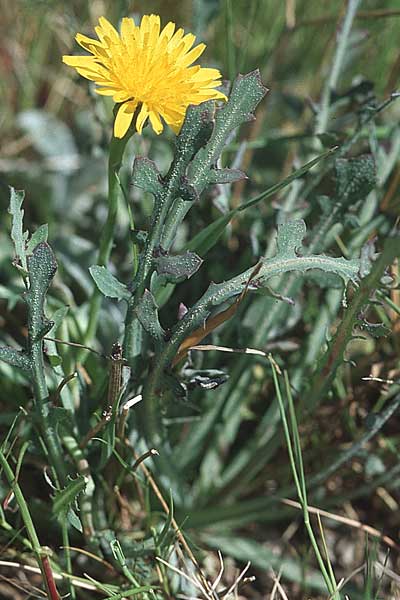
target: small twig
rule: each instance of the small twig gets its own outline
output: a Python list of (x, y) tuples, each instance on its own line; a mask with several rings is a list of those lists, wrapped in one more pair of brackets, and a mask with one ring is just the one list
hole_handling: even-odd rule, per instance
[[(356, 529), (359, 529), (370, 535), (379, 539), (387, 545), (400, 552), (400, 546), (389, 537), (383, 534), (378, 530), (368, 525), (361, 523), (360, 521), (339, 515), (308, 505), (308, 511), (313, 514), (319, 515), (344, 524)], [(301, 503), (285, 498), (280, 501), (287, 505), (295, 508), (302, 509)]]
[(60, 399), (60, 395), (62, 390), (69, 382), (77, 377), (77, 373), (76, 371), (62, 379), (62, 380), (58, 386), (54, 394), (53, 401), (53, 405), (56, 406), (58, 405)]
[(103, 411), (102, 417), (88, 432), (82, 441), (80, 442), (79, 447), (81, 450), (85, 448), (91, 439), (95, 437), (105, 426), (108, 422), (109, 423), (112, 417), (112, 408), (110, 405), (107, 410)]
[[(178, 524), (172, 515), (171, 524), (175, 531), (177, 538), (185, 550), (193, 564), (197, 570), (203, 586), (208, 589), (213, 593), (213, 591), (209, 583), (204, 575), (196, 558), (182, 533)], [(161, 492), (150, 472), (144, 463), (140, 461), (139, 465), (163, 508), (166, 514), (170, 516), (170, 509)], [(140, 458), (134, 450), (133, 453), (137, 462)]]
[(240, 582), (243, 580), (244, 576), (249, 569), (251, 565), (250, 561), (249, 561), (231, 586), (225, 593), (225, 591), (221, 592), (225, 595), (222, 596), (222, 600), (225, 600), (234, 590), (238, 588)]
[(56, 342), (54, 343), (59, 343), (73, 347), (74, 347), (87, 350), (100, 356), (103, 358), (106, 358), (103, 354), (92, 348), (86, 345), (74, 342), (67, 341), (57, 338), (55, 338), (46, 336), (42, 339), (49, 341)]
[(155, 449), (150, 449), (150, 450), (146, 452), (137, 458), (131, 469), (134, 473), (138, 467), (142, 464), (142, 462), (149, 458), (153, 456), (159, 456), (159, 452)]
[(274, 584), (273, 588), (271, 592), (270, 600), (274, 600), (276, 592), (279, 591), (280, 594), (283, 600), (288, 600), (286, 593), (280, 583), (281, 575), (282, 575), (282, 571), (281, 569), (276, 577), (275, 573), (271, 567), (271, 571), (270, 575), (274, 582)]
[(199, 582), (195, 579), (190, 577), (180, 569), (172, 565), (160, 557), (156, 556), (156, 560), (160, 562), (166, 566), (170, 569), (178, 574), (187, 580), (191, 583), (204, 594), (204, 595), (207, 599), (208, 597), (207, 593)]

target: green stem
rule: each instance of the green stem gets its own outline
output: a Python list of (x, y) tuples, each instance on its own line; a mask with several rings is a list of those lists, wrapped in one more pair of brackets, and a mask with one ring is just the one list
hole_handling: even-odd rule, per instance
[[(121, 167), (123, 156), (130, 133), (128, 133), (124, 138), (120, 139), (112, 137), (109, 150), (108, 175), (108, 212), (107, 219), (102, 231), (97, 261), (97, 265), (105, 266), (109, 259), (113, 243), (120, 193), (120, 187), (119, 172)], [(83, 342), (86, 346), (92, 341), (96, 333), (99, 319), (102, 295), (95, 285), (90, 302), (88, 324)], [(87, 354), (87, 350), (83, 350), (78, 357), (78, 361), (83, 361)]]
[(23, 521), (37, 561), (42, 574), (49, 600), (60, 600), (51, 571), (48, 567), (49, 562), (47, 557), (43, 553), (28, 507), (21, 489), (7, 460), (0, 448), (0, 463), (9, 484), (14, 494)]
[(42, 346), (42, 341), (41, 339), (32, 343), (31, 350), (31, 354), (33, 377), (34, 393), (40, 421), (40, 430), (44, 440), (50, 459), (51, 465), (55, 473), (56, 480), (59, 485), (65, 485), (66, 482), (67, 472), (63, 458), (61, 445), (57, 434), (49, 419), (49, 396), (45, 376)]
[[(62, 532), (63, 548), (65, 553), (66, 565), (66, 572), (70, 575), (72, 575), (72, 564), (70, 546), (69, 536), (68, 529), (68, 523), (65, 521), (63, 521), (61, 526), (62, 528)], [(75, 589), (70, 578), (68, 578), (67, 581), (69, 596), (72, 600), (76, 600), (76, 594)]]
[(155, 199), (155, 203), (148, 235), (143, 253), (141, 257), (137, 274), (135, 279), (136, 287), (135, 291), (130, 301), (129, 300), (125, 323), (124, 348), (124, 357), (129, 361), (133, 361), (135, 346), (134, 342), (135, 334), (135, 329), (137, 325), (136, 310), (146, 288), (147, 283), (152, 270), (154, 249), (160, 242), (162, 232), (167, 216), (176, 197), (177, 192), (186, 162), (186, 157), (182, 156), (175, 161), (172, 165), (169, 173), (166, 178), (165, 191), (161, 197)]

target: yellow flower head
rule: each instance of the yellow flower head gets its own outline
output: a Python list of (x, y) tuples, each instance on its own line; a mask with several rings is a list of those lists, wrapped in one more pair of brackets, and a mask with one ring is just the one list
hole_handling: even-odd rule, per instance
[(163, 129), (162, 118), (177, 134), (181, 128), (188, 106), (192, 104), (197, 105), (209, 99), (221, 99), (226, 100), (226, 96), (215, 88), (221, 84), (221, 73), (216, 69), (190, 65), (201, 55), (205, 48), (205, 44), (200, 44), (193, 48), (195, 36), (191, 34), (185, 34), (182, 28), (175, 30), (175, 23), (169, 22), (160, 32), (160, 17), (155, 15), (144, 15), (138, 27), (132, 18), (123, 18), (120, 35), (104, 16), (99, 19), (99, 25), (95, 29), (99, 41), (77, 33), (76, 41), (93, 56), (63, 56), (63, 62), (75, 68), (79, 74), (101, 86), (95, 90), (99, 94), (112, 96), (115, 102), (121, 104), (117, 113), (114, 126), (114, 137), (123, 138), (136, 114), (136, 130), (140, 133), (148, 117), (155, 132), (159, 135)]

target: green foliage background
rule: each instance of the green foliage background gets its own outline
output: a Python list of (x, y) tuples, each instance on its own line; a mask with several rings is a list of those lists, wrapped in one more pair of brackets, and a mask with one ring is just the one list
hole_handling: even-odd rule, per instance
[[(109, 2), (0, 1), (1, 24), (0, 49), (1, 134), (0, 147), (0, 303), (1, 343), (23, 348), (26, 338), (26, 307), (20, 300), (21, 280), (11, 262), (14, 252), (10, 237), (9, 185), (26, 190), (24, 223), (31, 232), (45, 222), (59, 267), (48, 298), (47, 314), (58, 315), (57, 337), (79, 343), (83, 339), (93, 282), (88, 268), (95, 264), (99, 235), (106, 217), (107, 157), (113, 105), (60, 62), (62, 54), (76, 52), (75, 32), (90, 34), (100, 14), (117, 24), (121, 16), (154, 12), (196, 33), (208, 45), (201, 64), (218, 67), (227, 80), (258, 68), (269, 93), (256, 112), (257, 120), (243, 126), (229, 142), (221, 164), (244, 169), (249, 180), (208, 190), (179, 230), (174, 249), (181, 250), (212, 221), (282, 181), (317, 154), (338, 144), (342, 160), (369, 155), (377, 171), (368, 163), (364, 174), (331, 156), (281, 190), (235, 216), (206, 256), (200, 272), (179, 286), (159, 317), (165, 329), (175, 324), (180, 302), (192, 307), (211, 281), (224, 282), (275, 251), (277, 225), (304, 217), (308, 229), (303, 250), (356, 260), (365, 243), (374, 239), (378, 252), (394, 231), (399, 214), (400, 101), (395, 101), (364, 126), (364, 120), (399, 87), (400, 59), (399, 48), (400, 12), (397, 0), (363, 0), (350, 35), (339, 81), (331, 96), (333, 110), (324, 136), (315, 137), (315, 116), (332, 67), (338, 31), (348, 3), (338, 0), (327, 3), (314, 0), (220, 0)], [(381, 274), (360, 291), (347, 289), (345, 309), (342, 289), (324, 274), (301, 277), (285, 275), (270, 282), (275, 294), (246, 297), (235, 315), (207, 339), (210, 343), (237, 348), (252, 347), (272, 353), (279, 366), (288, 371), (294, 396), (310, 504), (367, 524), (397, 540), (400, 472), (397, 403), (399, 372), (399, 291), (382, 287), (374, 296)], [(168, 396), (164, 417), (173, 451), (172, 465), (176, 478), (152, 465), (167, 500), (172, 487), (176, 516), (212, 578), (218, 567), (214, 552), (219, 548), (227, 559), (226, 586), (232, 584), (234, 567), (251, 561), (258, 580), (241, 592), (245, 598), (263, 598), (273, 587), (272, 569), (280, 571), (289, 598), (326, 598), (323, 581), (298, 511), (281, 503), (283, 496), (297, 500), (269, 362), (264, 357), (198, 352), (184, 374), (191, 390), (186, 403)], [(101, 550), (110, 562), (116, 561), (104, 539), (116, 531), (131, 571), (152, 582), (152, 552), (167, 556), (174, 535), (157, 502), (144, 483), (144, 498), (121, 476), (118, 483), (131, 504), (131, 525), (125, 528), (122, 509), (113, 492), (114, 477), (109, 473), (99, 476), (103, 493), (98, 528), (104, 533)], [(352, 576), (345, 591), (352, 598), (396, 597), (396, 582), (387, 574), (380, 584), (378, 562), (397, 572), (397, 547), (374, 535), (367, 542), (365, 531), (327, 519), (322, 523), (336, 579)], [(14, 442), (18, 450), (28, 441), (20, 479), (42, 543), (57, 549), (62, 543), (56, 518), (47, 518), (53, 492), (40, 473), (45, 464), (28, 419), (22, 419)], [(149, 156), (164, 173), (172, 159), (174, 136), (170, 132), (158, 138), (147, 130), (130, 141), (120, 176), (138, 229), (147, 229), (153, 199), (130, 185), (133, 156)], [(91, 354), (69, 398), (80, 432), (85, 432), (108, 383), (107, 362)], [(4, 438), (21, 406), (32, 411), (30, 387), (21, 373), (0, 362), (0, 422)], [(125, 309), (123, 302), (104, 299), (95, 349), (106, 355), (121, 336)], [(127, 203), (121, 203), (110, 269), (122, 281), (128, 280), (132, 263)], [(49, 344), (48, 380), (53, 394), (62, 375), (74, 372), (79, 349)], [(16, 557), (25, 563), (19, 516), (5, 513), (1, 535), (5, 558)], [(215, 390), (205, 390), (193, 384), (193, 370), (229, 379)], [(80, 562), (73, 556), (74, 573), (90, 572), (100, 582), (103, 575), (93, 563)], [(118, 561), (114, 593), (123, 590), (128, 577)], [(130, 420), (130, 440), (140, 452), (146, 449), (137, 437), (138, 422)], [(64, 555), (55, 556), (55, 565), (65, 570)], [(74, 544), (83, 547), (82, 538), (75, 532)], [(136, 368), (146, 370), (148, 357)], [(169, 293), (157, 298), (161, 307)], [(398, 267), (392, 266), (395, 287)], [(371, 374), (379, 380), (364, 381)]]

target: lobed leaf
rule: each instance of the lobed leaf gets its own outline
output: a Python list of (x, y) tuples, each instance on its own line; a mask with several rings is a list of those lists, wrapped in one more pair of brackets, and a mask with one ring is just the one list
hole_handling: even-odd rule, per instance
[(45, 242), (42, 242), (35, 247), (32, 255), (27, 258), (27, 262), (30, 286), (24, 296), (29, 308), (28, 315), (28, 327), (30, 344), (44, 337), (51, 328), (53, 324), (44, 316), (44, 308), (47, 291), (57, 270), (57, 263), (54, 255), (49, 245)]

